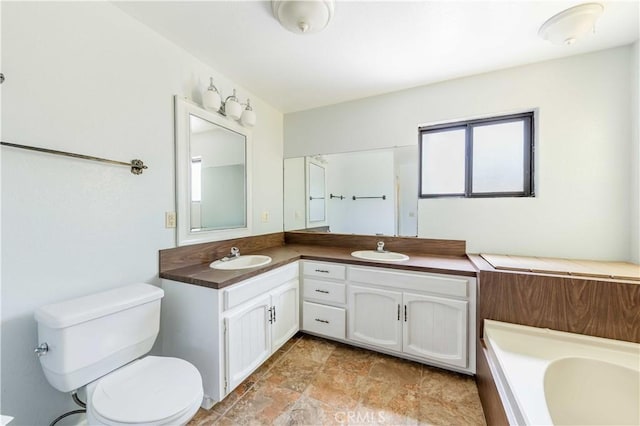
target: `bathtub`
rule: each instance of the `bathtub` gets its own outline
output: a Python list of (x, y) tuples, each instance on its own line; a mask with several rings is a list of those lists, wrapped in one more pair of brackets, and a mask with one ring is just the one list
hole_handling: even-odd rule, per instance
[(640, 425), (640, 344), (493, 321), (484, 320), (484, 338), (493, 375), (510, 424), (525, 425)]

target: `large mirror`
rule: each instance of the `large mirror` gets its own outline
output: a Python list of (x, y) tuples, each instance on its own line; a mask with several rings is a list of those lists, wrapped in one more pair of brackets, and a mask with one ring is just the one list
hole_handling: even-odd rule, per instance
[[(345, 153), (316, 155), (302, 158), (289, 158), (284, 160), (284, 231), (299, 230), (320, 231), (347, 234), (417, 236), (418, 174), (418, 146), (406, 146), (393, 148)], [(317, 181), (323, 182), (324, 187), (322, 192)], [(310, 221), (321, 217), (321, 221)]]
[(249, 180), (250, 138), (247, 130), (218, 114), (208, 111), (189, 101), (175, 97), (176, 121), (176, 169), (177, 233), (178, 245), (182, 245), (240, 237), (250, 235), (250, 213)]

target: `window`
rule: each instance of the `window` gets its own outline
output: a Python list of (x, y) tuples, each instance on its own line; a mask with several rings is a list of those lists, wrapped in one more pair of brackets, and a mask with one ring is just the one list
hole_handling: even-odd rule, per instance
[(534, 197), (533, 184), (533, 112), (424, 127), (419, 129), (420, 143), (420, 171), (419, 192), (420, 198), (448, 197)]

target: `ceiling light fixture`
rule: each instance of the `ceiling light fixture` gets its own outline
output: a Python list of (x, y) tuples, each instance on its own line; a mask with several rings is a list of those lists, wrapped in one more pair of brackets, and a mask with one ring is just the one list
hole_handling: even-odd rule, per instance
[(588, 3), (572, 7), (553, 16), (544, 23), (540, 28), (538, 34), (540, 37), (555, 44), (566, 45), (571, 45), (575, 43), (577, 39), (590, 31), (595, 32), (595, 23), (598, 17), (602, 14), (604, 7), (598, 3)]
[(213, 83), (213, 78), (210, 78), (210, 84), (206, 91), (203, 94), (203, 106), (207, 109), (221, 113), (223, 115), (238, 121), (246, 127), (253, 127), (256, 122), (256, 115), (250, 104), (249, 98), (245, 104), (240, 103), (236, 95), (236, 90), (233, 88), (233, 94), (227, 97), (223, 103), (221, 94)]
[(273, 14), (283, 27), (292, 32), (299, 34), (308, 34), (318, 32), (322, 30), (329, 24), (334, 12), (334, 0), (284, 0), (280, 1), (272, 0), (271, 2)]

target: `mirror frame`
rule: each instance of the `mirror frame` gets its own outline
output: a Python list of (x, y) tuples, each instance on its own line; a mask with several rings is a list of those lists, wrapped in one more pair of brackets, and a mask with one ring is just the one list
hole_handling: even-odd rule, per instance
[[(177, 218), (176, 229), (177, 246), (181, 246), (206, 242), (251, 236), (252, 214), (251, 192), (252, 150), (252, 136), (249, 130), (220, 114), (206, 110), (199, 105), (187, 99), (175, 95), (175, 160), (176, 183), (175, 194)], [(189, 118), (191, 114), (226, 129), (244, 136), (246, 145), (245, 169), (246, 189), (246, 226), (238, 228), (207, 230), (192, 232), (190, 222), (191, 215), (190, 130)]]

